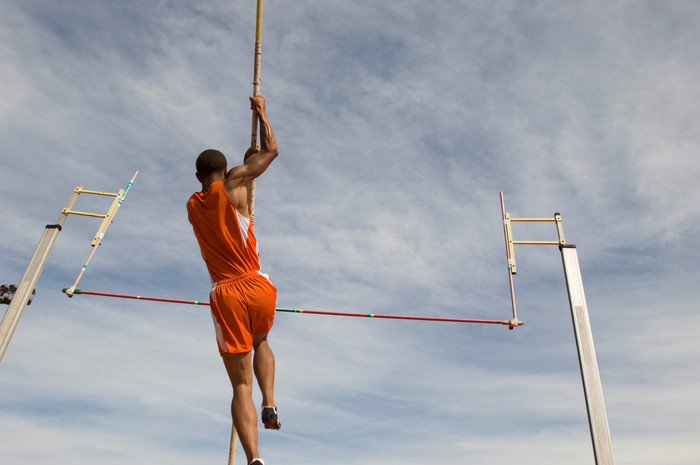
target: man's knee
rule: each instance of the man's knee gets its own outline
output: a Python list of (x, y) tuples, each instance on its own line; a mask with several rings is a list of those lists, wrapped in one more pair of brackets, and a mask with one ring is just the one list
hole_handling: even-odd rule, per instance
[(229, 353), (223, 354), (222, 358), (229, 377), (234, 387), (241, 384), (250, 384), (252, 379), (251, 356), (251, 352), (245, 353)]
[(268, 333), (255, 333), (253, 339), (253, 347), (256, 351), (260, 345), (265, 342), (267, 342), (267, 339)]

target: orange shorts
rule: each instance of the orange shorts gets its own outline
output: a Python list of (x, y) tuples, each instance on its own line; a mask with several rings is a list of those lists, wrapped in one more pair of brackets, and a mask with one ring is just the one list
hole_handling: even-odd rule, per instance
[(276, 297), (276, 289), (267, 276), (253, 271), (239, 277), (221, 281), (212, 289), (210, 306), (215, 327), (218, 346), (220, 354), (229, 353), (244, 353), (253, 350), (253, 335), (257, 333), (267, 333), (271, 329), (275, 315)]

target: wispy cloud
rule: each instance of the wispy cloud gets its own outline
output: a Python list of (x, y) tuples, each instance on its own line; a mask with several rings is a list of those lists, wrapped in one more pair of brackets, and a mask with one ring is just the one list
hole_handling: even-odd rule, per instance
[[(508, 319), (510, 310), (498, 192), (504, 190), (508, 212), (524, 218), (563, 214), (566, 239), (578, 247), (618, 463), (691, 463), (698, 454), (694, 391), (698, 387), (697, 344), (688, 328), (697, 324), (696, 271), (699, 195), (697, 51), (699, 7), (692, 3), (614, 2), (471, 2), (268, 1), (264, 13), (262, 87), (281, 153), (259, 182), (255, 224), (263, 265), (279, 289), (278, 306), (330, 311)], [(3, 0), (0, 22), (0, 77), (6, 89), (0, 103), (3, 181), (0, 185), (0, 278), (17, 283), (46, 223), (53, 223), (76, 185), (116, 193), (137, 169), (141, 173), (79, 286), (91, 290), (206, 300), (209, 281), (185, 214), (185, 201), (196, 188), (193, 159), (203, 148), (218, 147), (237, 163), (248, 143), (254, 24), (254, 2), (22, 2)], [(277, 394), (284, 430), (260, 435), (267, 463), (420, 464), (431, 462), (499, 464), (590, 464), (592, 453), (560, 257), (556, 248), (517, 248), (518, 272), (515, 283), (522, 328), (279, 314), (270, 339), (277, 358)], [(69, 217), (0, 368), (0, 461), (21, 465), (52, 461), (72, 463), (183, 463), (224, 461), (228, 450), (230, 387), (217, 353), (208, 308), (63, 295), (89, 254), (96, 219)], [(513, 232), (524, 240), (556, 238), (552, 225), (517, 225)], [(104, 210), (110, 200), (80, 196), (79, 210)]]

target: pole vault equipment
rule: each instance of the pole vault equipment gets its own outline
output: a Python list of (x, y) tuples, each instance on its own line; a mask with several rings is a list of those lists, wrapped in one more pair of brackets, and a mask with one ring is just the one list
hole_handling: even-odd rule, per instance
[[(46, 225), (44, 232), (25, 271), (18, 285), (13, 290), (8, 286), (8, 290), (12, 290), (13, 296), (8, 308), (0, 324), (0, 362), (3, 357), (18, 323), (25, 308), (31, 301), (37, 283), (57, 238), (62, 229), (65, 219), (71, 214), (106, 218), (106, 215), (82, 212), (72, 210), (73, 206), (81, 193), (87, 194), (108, 195), (115, 196), (119, 194), (108, 194), (101, 192), (86, 190), (79, 184), (74, 190), (72, 195), (60, 214), (56, 223)], [(99, 241), (100, 236), (106, 229), (107, 224), (103, 222), (104, 229), (102, 225), (94, 239)], [(117, 209), (110, 209), (111, 217)]]
[(47, 225), (21, 280), (13, 293), (13, 298), (0, 324), (0, 362), (3, 357), (24, 310), (48, 259), (50, 253), (64, 222), (68, 215), (67, 211), (73, 206), (78, 197), (78, 190), (83, 186), (78, 186), (59, 216), (57, 223)]
[[(603, 396), (602, 385), (594, 344), (577, 252), (575, 245), (565, 243), (561, 214), (555, 213), (553, 218), (512, 218), (505, 211), (503, 192), (500, 192), (507, 252), (514, 320), (516, 319), (512, 276), (515, 272), (514, 245), (556, 245), (560, 249), (567, 288), (577, 348), (585, 400), (594, 455), (596, 465), (614, 465), (614, 458), (608, 420)], [(556, 225), (558, 240), (541, 241), (525, 240), (513, 240), (512, 227), (513, 222), (533, 223), (552, 222)]]
[[(254, 50), (254, 70), (253, 83), (253, 97), (257, 97), (259, 94), (261, 61), (261, 46), (262, 22), (263, 0), (257, 0), (256, 23), (256, 30)], [(248, 209), (250, 217), (254, 216), (255, 200), (255, 179), (248, 184)], [(258, 148), (257, 138), (258, 134), (258, 119), (257, 112), (253, 110), (252, 115), (251, 148)]]
[[(514, 255), (514, 246), (512, 236), (512, 231), (510, 225), (510, 215), (505, 210), (503, 192), (500, 192), (501, 207), (504, 231), (509, 280), (513, 321), (514, 322), (518, 322), (514, 291), (513, 277), (516, 273), (516, 265)], [(513, 324), (509, 329), (513, 329)]]
[(137, 170), (127, 185), (125, 189), (119, 190), (116, 194), (94, 191), (81, 191), (81, 193), (88, 193), (98, 195), (111, 196), (115, 197), (113, 202), (107, 213), (103, 215), (95, 214), (90, 214), (82, 212), (71, 212), (69, 213), (91, 216), (101, 217), (103, 220), (91, 244), (93, 248), (90, 253), (76, 279), (72, 286), (65, 291), (67, 297), (72, 297), (73, 293), (89, 264), (104, 236), (107, 230), (113, 221), (117, 212), (138, 174)]
[[(276, 312), (295, 313), (302, 313), (318, 315), (337, 316), (370, 318), (404, 320), (444, 322), (465, 323), (475, 323), (505, 325), (509, 326), (515, 323), (509, 320), (466, 319), (458, 318), (449, 318), (395, 315), (387, 315), (367, 313), (354, 313), (322, 311), (301, 309), (283, 308), (276, 308)], [(73, 295), (89, 295), (118, 298), (153, 301), (160, 302), (210, 306), (209, 302), (203, 301), (183, 300), (120, 294), (89, 291), (74, 289)], [(522, 321), (518, 321), (516, 326), (524, 325)], [(61, 292), (67, 292), (68, 289), (64, 288)]]
[[(257, 97), (259, 93), (260, 78), (261, 56), (262, 15), (263, 9), (263, 0), (257, 0), (256, 15), (256, 28), (254, 50), (254, 61), (253, 90), (253, 97)], [(228, 465), (235, 465), (237, 442), (238, 437), (235, 425), (232, 425), (231, 438)], [(248, 212), (251, 219), (254, 217), (255, 203), (255, 181), (253, 178), (248, 185)], [(257, 137), (258, 133), (258, 117), (257, 112), (253, 109), (252, 116), (251, 141), (250, 148), (258, 149)]]

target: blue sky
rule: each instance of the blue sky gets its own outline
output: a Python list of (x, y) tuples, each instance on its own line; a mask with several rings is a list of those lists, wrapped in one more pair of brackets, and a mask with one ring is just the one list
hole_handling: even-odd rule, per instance
[[(510, 303), (498, 194), (504, 191), (507, 211), (517, 217), (549, 217), (560, 211), (567, 241), (577, 245), (605, 394), (616, 463), (684, 465), (697, 462), (699, 364), (697, 272), (700, 207), (700, 113), (699, 6), (696, 2), (608, 1), (294, 1), (265, 0), (261, 85), (281, 154), (257, 184), (256, 225), (263, 267), (278, 288), (278, 306), (333, 311), (508, 320)], [(209, 279), (185, 215), (185, 200), (197, 189), (193, 160), (204, 148), (219, 148), (236, 162), (249, 144), (255, 1), (0, 1), (0, 49), (2, 182), (0, 186), (0, 282), (18, 283), (46, 224), (54, 223), (76, 185), (112, 192), (124, 187), (136, 169), (141, 172), (78, 288), (89, 290), (205, 301)], [(509, 332), (505, 327), (278, 314), (270, 340), (277, 359), (277, 400), (284, 429), (260, 434), (266, 463), (399, 464), (591, 464), (593, 456), (560, 256), (556, 247), (518, 248), (515, 287), (522, 327)], [(87, 257), (98, 220), (69, 217), (0, 367), (0, 459), (3, 463), (144, 464), (225, 463), (228, 447), (230, 389), (215, 343), (207, 307), (63, 295)], [(552, 225), (515, 225), (515, 238), (547, 240), (557, 237)], [(106, 210), (110, 201), (80, 196), (77, 210)]]

